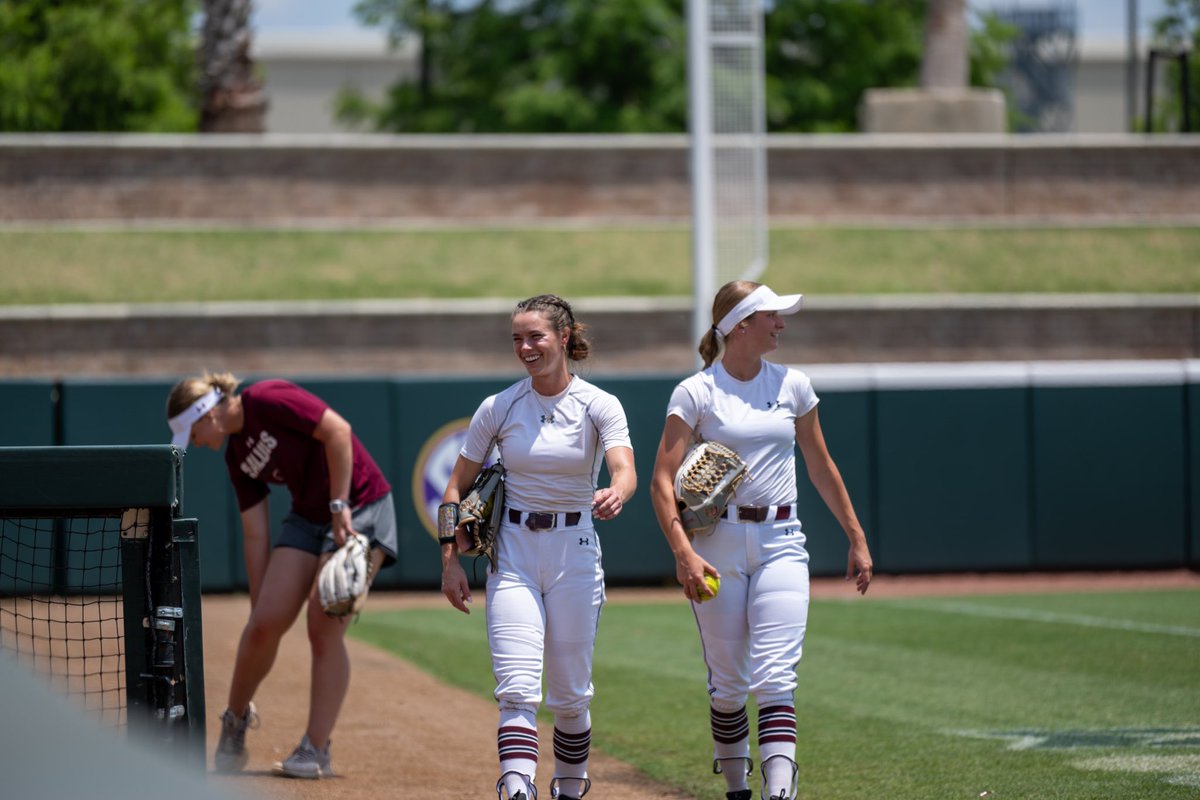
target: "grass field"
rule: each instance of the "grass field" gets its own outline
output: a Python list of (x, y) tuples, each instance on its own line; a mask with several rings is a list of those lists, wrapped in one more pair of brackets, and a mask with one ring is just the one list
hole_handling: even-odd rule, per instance
[[(807, 800), (999, 798), (1082, 800), (1149, 798), (1180, 800), (1200, 796), (1200, 591), (1163, 591), (814, 601), (797, 694), (801, 796)], [(705, 674), (691, 612), (683, 601), (673, 603), (609, 603), (603, 613), (595, 660), (594, 742), (598, 748), (704, 800), (723, 799), (723, 780), (711, 774)], [(392, 651), (465, 690), (489, 697), (493, 686), (482, 612), (467, 617), (447, 608), (365, 613), (350, 633)]]
[[(587, 229), (447, 229), (416, 231), (291, 231), (223, 230), (180, 232), (156, 231), (0, 230), (0, 305), (70, 303), (525, 296), (551, 289), (567, 297), (688, 295), (691, 290), (690, 242), (686, 226), (664, 228)], [(1200, 227), (1049, 228), (777, 228), (771, 232), (771, 263), (763, 280), (779, 287), (811, 294), (1125, 292), (1148, 293), (1200, 293)]]

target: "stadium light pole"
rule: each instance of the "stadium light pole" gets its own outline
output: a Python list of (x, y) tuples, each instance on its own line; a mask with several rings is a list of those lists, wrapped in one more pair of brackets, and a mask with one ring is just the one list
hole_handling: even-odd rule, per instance
[[(714, 176), (711, 141), (712, 133), (712, 103), (709, 61), (709, 0), (688, 0), (688, 57), (690, 161), (692, 200), (693, 331), (693, 342), (698, 343), (711, 324), (708, 318), (714, 287)], [(694, 357), (697, 366), (703, 366), (698, 353)]]

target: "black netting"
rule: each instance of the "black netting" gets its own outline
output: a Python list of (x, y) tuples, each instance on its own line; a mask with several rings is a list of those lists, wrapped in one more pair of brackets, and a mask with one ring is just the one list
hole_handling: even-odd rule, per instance
[(52, 686), (91, 712), (96, 712), (104, 723), (123, 726), (126, 722), (124, 625), (122, 596), (121, 511), (116, 509), (111, 517), (89, 511), (86, 515), (24, 518), (0, 517), (0, 650), (37, 674), (46, 677)]

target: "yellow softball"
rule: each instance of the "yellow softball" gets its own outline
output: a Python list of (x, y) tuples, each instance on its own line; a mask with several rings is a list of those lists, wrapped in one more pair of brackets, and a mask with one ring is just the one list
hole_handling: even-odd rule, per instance
[(703, 602), (707, 600), (714, 599), (719, 591), (720, 587), (720, 581), (719, 577), (706, 573), (704, 577), (704, 582), (713, 595), (710, 597), (705, 595), (701, 592), (697, 591), (698, 602)]

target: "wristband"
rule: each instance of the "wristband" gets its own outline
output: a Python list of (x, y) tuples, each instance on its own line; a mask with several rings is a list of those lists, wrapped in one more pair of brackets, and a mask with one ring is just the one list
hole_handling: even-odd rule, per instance
[(443, 503), (438, 508), (437, 520), (438, 538), (439, 544), (450, 544), (456, 541), (455, 532), (458, 526), (459, 514), (459, 503)]

